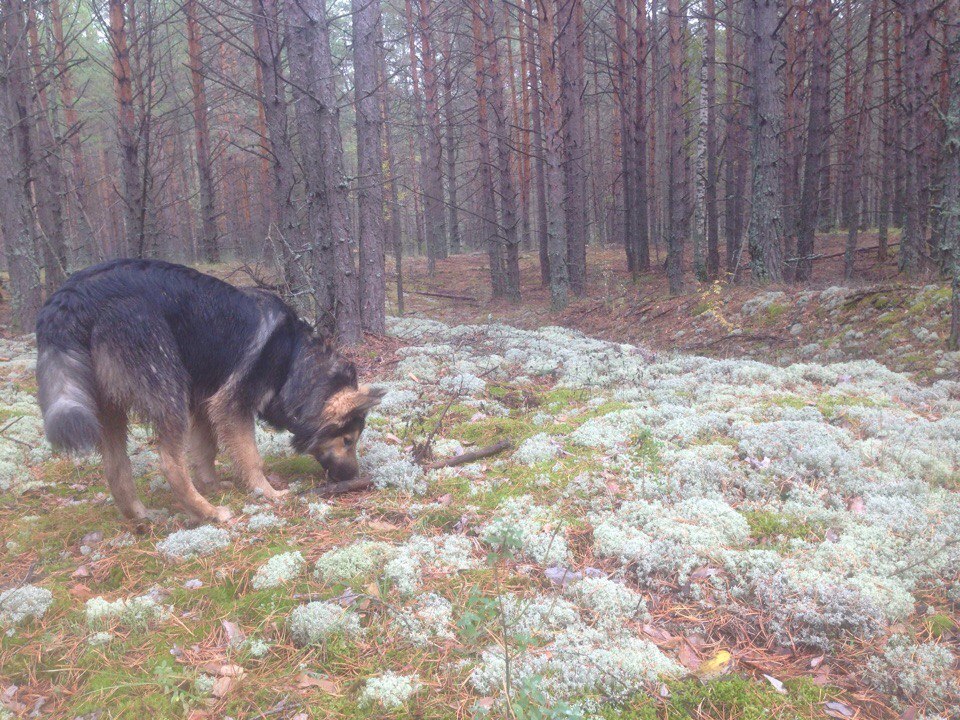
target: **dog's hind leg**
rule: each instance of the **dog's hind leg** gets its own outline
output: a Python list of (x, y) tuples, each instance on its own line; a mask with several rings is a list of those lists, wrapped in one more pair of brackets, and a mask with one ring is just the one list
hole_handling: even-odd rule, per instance
[(189, 451), (194, 480), (195, 484), (200, 492), (205, 494), (217, 490), (219, 484), (215, 469), (215, 462), (218, 448), (216, 432), (206, 413), (202, 409), (191, 414), (190, 428)]
[(182, 434), (162, 433), (159, 439), (159, 453), (162, 470), (173, 492), (175, 498), (194, 521), (203, 521), (226, 522), (232, 516), (228, 508), (213, 505), (199, 493), (191, 480), (186, 449), (186, 437)]
[(126, 446), (127, 438), (127, 416), (124, 410), (111, 405), (99, 412), (99, 421), (102, 429), (100, 446), (103, 462), (104, 473), (112, 495), (121, 512), (126, 518), (140, 522), (147, 518), (147, 510), (138, 497), (132, 474), (132, 469)]
[(263, 469), (263, 462), (255, 443), (255, 426), (253, 416), (244, 414), (232, 414), (219, 417), (216, 427), (218, 435), (222, 440), (231, 458), (238, 476), (238, 484), (242, 483), (251, 493), (273, 500), (283, 497), (287, 492), (274, 489), (266, 478)]

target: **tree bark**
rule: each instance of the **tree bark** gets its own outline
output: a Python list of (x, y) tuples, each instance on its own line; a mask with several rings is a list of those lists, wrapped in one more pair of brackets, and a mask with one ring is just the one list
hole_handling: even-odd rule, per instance
[(381, 89), (378, 80), (378, 42), (380, 37), (381, 7), (379, 0), (352, 0), (354, 77), (358, 170), (359, 294), (362, 327), (367, 331), (379, 334), (385, 334), (385, 236), (383, 195), (384, 191), (381, 155)]
[(528, 80), (530, 88), (532, 111), (532, 143), (534, 158), (534, 173), (537, 196), (536, 209), (536, 219), (537, 241), (541, 282), (544, 287), (548, 286), (550, 278), (548, 246), (548, 220), (543, 129), (542, 124), (540, 74), (538, 72), (536, 34), (534, 27), (531, 0), (524, 0), (524, 13), (527, 19), (527, 34)]
[(750, 19), (750, 62), (753, 87), (751, 97), (753, 183), (748, 239), (753, 277), (758, 283), (779, 282), (783, 279), (782, 249), (783, 243), (781, 152), (779, 142), (783, 122), (782, 91), (778, 86), (777, 71), (782, 62), (777, 34), (781, 23), (778, 0), (749, 0), (747, 8)]
[(497, 227), (497, 215), (491, 158), (486, 59), (484, 49), (484, 33), (481, 0), (471, 0), (471, 22), (474, 44), (474, 64), (477, 95), (477, 113), (480, 189), (479, 208), (481, 235), (481, 246), (486, 248), (488, 256), (492, 298), (499, 298), (506, 293), (505, 265), (503, 249)]
[(444, 70), (443, 74), (444, 106), (443, 112), (444, 126), (445, 157), (447, 181), (447, 228), (449, 243), (449, 253), (454, 254), (462, 253), (462, 241), (459, 214), (458, 184), (457, 169), (458, 145), (459, 139), (455, 120), (453, 56), (453, 42), (449, 34), (444, 41)]
[(486, 61), (489, 74), (489, 107), (493, 115), (493, 126), (497, 144), (497, 168), (501, 217), (499, 225), (502, 234), (504, 267), (504, 296), (509, 302), (520, 303), (519, 239), (518, 227), (517, 195), (513, 177), (513, 171), (510, 143), (510, 133), (506, 107), (503, 96), (504, 80), (501, 72), (497, 38), (501, 35), (502, 26), (497, 16), (494, 0), (484, 0), (484, 18)]
[(560, 56), (562, 118), (564, 156), (563, 161), (568, 267), (570, 287), (575, 295), (582, 296), (586, 293), (587, 197), (586, 168), (584, 161), (586, 151), (584, 109), (584, 78), (582, 38), (583, 30), (583, 13), (582, 0), (557, 0), (558, 35), (557, 45)]
[(720, 258), (719, 253), (719, 227), (717, 203), (717, 150), (716, 127), (716, 16), (715, 0), (705, 0), (704, 13), (705, 13), (706, 35), (704, 50), (704, 61), (706, 65), (706, 159), (705, 204), (707, 247), (706, 269), (708, 280), (715, 280), (719, 275)]
[(358, 292), (358, 282), (350, 243), (352, 234), (349, 216), (348, 184), (344, 175), (335, 78), (329, 40), (329, 22), (325, 0), (287, 0), (286, 10), (291, 71), (295, 85), (302, 89), (297, 108), (301, 152), (304, 157), (307, 201), (312, 239), (305, 249), (313, 261), (306, 266), (311, 273), (318, 323), (335, 333), (340, 342), (349, 345), (356, 344), (362, 338)]
[(559, 57), (557, 0), (537, 0), (539, 20), (539, 32), (543, 97), (544, 129), (545, 148), (544, 152), (548, 214), (548, 238), (547, 242), (550, 274), (549, 283), (552, 309), (559, 310), (565, 308), (569, 300), (570, 284), (567, 262), (568, 245), (566, 236), (565, 201), (563, 178), (562, 95), (559, 83), (561, 61)]
[(871, 0), (870, 12), (866, 40), (867, 45), (866, 49), (863, 88), (858, 107), (853, 154), (850, 160), (851, 164), (848, 191), (851, 197), (849, 201), (847, 235), (844, 259), (844, 280), (850, 280), (854, 277), (858, 234), (860, 227), (859, 217), (861, 206), (867, 205), (863, 196), (863, 176), (866, 171), (866, 160), (868, 139), (871, 131), (869, 127), (870, 113), (873, 100), (873, 71), (875, 48), (874, 36), (878, 14), (878, 0)]
[(668, 131), (668, 186), (668, 214), (669, 220), (668, 239), (667, 272), (671, 295), (683, 293), (684, 253), (687, 202), (687, 189), (685, 173), (685, 154), (684, 88), (683, 77), (684, 73), (683, 18), (680, 0), (667, 0), (668, 22), (668, 49), (670, 73), (670, 89)]
[(127, 255), (136, 248), (138, 256), (142, 256), (145, 239), (144, 215), (142, 211), (141, 174), (133, 99), (130, 58), (127, 37), (125, 6), (124, 0), (108, 0), (109, 20), (109, 35), (113, 64), (113, 75), (118, 108), (117, 131), (120, 153), (121, 186), (120, 195), (124, 208), (124, 231), (119, 250), (122, 255)]
[(905, 213), (900, 250), (900, 270), (911, 276), (921, 270), (924, 246), (924, 198), (926, 189), (923, 185), (929, 99), (931, 75), (932, 45), (930, 30), (933, 8), (931, 0), (915, 0), (903, 6), (902, 11), (906, 13), (905, 64), (904, 70), (906, 77), (904, 96), (906, 163), (904, 197)]
[(830, 36), (831, 16), (830, 0), (812, 0), (813, 41), (811, 47), (809, 101), (807, 125), (807, 141), (798, 222), (797, 260), (794, 277), (797, 282), (809, 281), (812, 273), (815, 245), (815, 233), (818, 225), (822, 167), (830, 132), (827, 108), (829, 104), (829, 58), (827, 48)]
[(215, 199), (207, 99), (206, 95), (200, 26), (197, 16), (197, 0), (185, 0), (183, 8), (186, 19), (190, 70), (193, 98), (193, 109), (196, 151), (196, 159), (198, 171), (201, 226), (200, 256), (206, 262), (219, 262), (220, 256), (218, 240), (219, 236)]
[(432, 15), (434, 8), (431, 0), (418, 0), (418, 25), (421, 49), (422, 72), (425, 118), (425, 154), (422, 158), (422, 184), (425, 236), (430, 272), (434, 272), (436, 259), (447, 257), (443, 201), (442, 160), (441, 154), (442, 140), (438, 95), (439, 91), (435, 57), (432, 44)]
[(36, 222), (30, 195), (30, 149), (31, 95), (27, 73), (29, 68), (23, 34), (26, 21), (26, 6), (23, 0), (13, 0), (5, 9), (5, 16), (0, 26), (4, 34), (0, 40), (0, 144), (0, 226), (2, 230), (11, 294), (11, 325), (20, 332), (31, 332), (42, 301), (40, 275), (41, 265), (35, 233)]

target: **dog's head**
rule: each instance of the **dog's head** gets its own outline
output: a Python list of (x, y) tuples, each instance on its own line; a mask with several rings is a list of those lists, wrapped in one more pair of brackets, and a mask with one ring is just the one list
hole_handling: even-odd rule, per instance
[(384, 394), (382, 389), (358, 384), (355, 365), (340, 356), (325, 343), (311, 338), (295, 356), (289, 375), (277, 399), (284, 421), (279, 423), (292, 431), (294, 448), (301, 453), (313, 455), (326, 471), (330, 481), (337, 482), (355, 479), (359, 472), (357, 445), (365, 425), (367, 413), (379, 403)]
[(326, 400), (314, 433), (304, 451), (314, 456), (325, 469), (330, 480), (336, 482), (347, 481), (356, 478), (359, 472), (357, 445), (365, 424), (367, 413), (379, 403), (384, 394), (383, 390), (365, 385), (346, 387), (336, 392)]

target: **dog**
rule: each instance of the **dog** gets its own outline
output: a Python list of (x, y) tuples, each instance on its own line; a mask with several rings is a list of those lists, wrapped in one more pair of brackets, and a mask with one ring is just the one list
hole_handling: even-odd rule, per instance
[(195, 522), (230, 520), (229, 509), (212, 505), (202, 494), (218, 487), (214, 464), (220, 443), (224, 446), (238, 473), (237, 482), (253, 493), (275, 500), (283, 494), (268, 483), (255, 441), (255, 420), (259, 417), (276, 428), (292, 432), (295, 451), (313, 456), (323, 466), (330, 481), (349, 481), (358, 475), (357, 443), (370, 410), (380, 402), (382, 391), (357, 384), (357, 370), (277, 296), (258, 289), (242, 289), (188, 267), (160, 261), (123, 259), (95, 265), (73, 275), (44, 304), (37, 319), (37, 379), (46, 437), (54, 449), (74, 455), (99, 450), (107, 483), (121, 514), (137, 522), (147, 519), (147, 511), (137, 494), (125, 445), (130, 414), (151, 425), (157, 440), (161, 468), (177, 501)]

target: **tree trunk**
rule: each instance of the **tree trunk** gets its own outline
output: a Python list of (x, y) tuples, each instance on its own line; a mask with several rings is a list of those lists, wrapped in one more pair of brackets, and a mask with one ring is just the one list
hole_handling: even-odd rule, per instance
[(486, 60), (484, 49), (485, 39), (481, 4), (482, 0), (471, 0), (471, 24), (474, 42), (474, 62), (477, 97), (480, 190), (479, 207), (481, 230), (481, 247), (486, 247), (488, 256), (492, 297), (498, 299), (506, 293), (505, 263), (503, 249), (497, 227), (497, 214), (492, 169), (490, 139)]
[(462, 243), (459, 213), (457, 165), (457, 156), (458, 138), (455, 120), (455, 111), (453, 90), (455, 77), (453, 70), (453, 42), (449, 35), (444, 42), (444, 71), (443, 75), (444, 105), (443, 111), (446, 173), (447, 177), (447, 227), (449, 242), (449, 253), (454, 254), (462, 253)]
[(882, 17), (882, 50), (883, 54), (882, 69), (882, 90), (883, 94), (880, 169), (881, 181), (878, 220), (878, 248), (877, 259), (880, 264), (886, 262), (888, 253), (888, 228), (891, 220), (893, 199), (892, 194), (892, 157), (895, 151), (894, 124), (891, 91), (891, 68), (889, 21), (890, 10), (888, 0), (883, 0)]
[(866, 171), (866, 159), (868, 139), (870, 134), (869, 119), (873, 98), (873, 70), (875, 47), (874, 36), (878, 14), (878, 0), (871, 0), (870, 12), (866, 39), (867, 45), (866, 49), (863, 87), (858, 108), (854, 145), (854, 152), (852, 157), (848, 190), (851, 196), (848, 217), (847, 238), (844, 259), (844, 280), (851, 280), (854, 276), (858, 234), (860, 227), (859, 216), (861, 206), (867, 205), (863, 196), (863, 176)]
[(715, 280), (719, 274), (719, 232), (717, 200), (716, 83), (716, 17), (715, 0), (705, 0), (705, 11), (706, 36), (704, 50), (704, 61), (706, 65), (706, 104), (707, 108), (706, 127), (706, 158), (705, 203), (707, 250), (706, 266), (708, 280)]
[(325, 0), (288, 0), (286, 5), (290, 64), (294, 84), (303, 90), (297, 106), (301, 151), (304, 157), (309, 224), (313, 241), (305, 248), (314, 261), (306, 267), (311, 271), (311, 283), (316, 292), (317, 320), (320, 325), (335, 331), (339, 340), (348, 345), (356, 344), (362, 338), (358, 292), (358, 283), (350, 242), (352, 233), (349, 216), (348, 184), (344, 176), (335, 77), (329, 39), (329, 22)]
[(354, 77), (358, 170), (359, 294), (362, 327), (367, 331), (379, 334), (385, 334), (385, 235), (383, 197), (384, 192), (381, 155), (381, 88), (378, 79), (378, 43), (380, 35), (381, 9), (380, 0), (352, 0)]
[[(379, 81), (384, 87), (380, 94), (381, 102), (381, 118), (383, 123), (384, 159), (388, 174), (390, 190), (389, 213), (390, 235), (395, 264), (397, 303), (397, 315), (404, 315), (404, 296), (403, 285), (401, 208), (399, 200), (398, 184), (396, 175), (397, 165), (394, 157), (391, 133), (391, 124), (387, 122), (389, 89), (383, 44), (381, 40), (378, 44), (380, 76)], [(380, 28), (382, 39), (382, 22)]]
[(631, 122), (630, 101), (631, 77), (628, 66), (628, 46), (627, 31), (628, 27), (627, 6), (625, 0), (616, 0), (614, 4), (614, 16), (616, 45), (615, 66), (613, 76), (613, 90), (620, 134), (620, 177), (619, 192), (614, 188), (614, 201), (622, 218), (623, 239), (628, 270), (636, 277), (640, 269), (636, 251), (634, 223), (636, 216), (631, 206), (634, 198), (633, 185), (636, 167), (633, 155), (636, 147), (633, 137), (634, 127)]
[(586, 293), (587, 191), (585, 158), (584, 81), (583, 54), (581, 37), (583, 33), (583, 13), (582, 0), (558, 0), (557, 4), (559, 28), (557, 46), (560, 56), (562, 119), (564, 154), (563, 161), (569, 282), (574, 295), (581, 296)]
[(200, 256), (206, 262), (219, 262), (220, 256), (218, 241), (219, 237), (215, 200), (207, 99), (203, 72), (202, 45), (196, 0), (185, 0), (183, 7), (187, 26), (188, 50), (193, 97), (193, 108), (197, 165), (198, 169), (201, 228)]
[(632, 225), (635, 233), (634, 254), (638, 272), (648, 272), (650, 267), (649, 228), (649, 193), (646, 167), (647, 161), (647, 142), (646, 75), (647, 33), (646, 0), (636, 0), (635, 45), (636, 93), (634, 103), (634, 116), (633, 139), (634, 144), (632, 168), (634, 193)]
[(684, 83), (683, 18), (680, 0), (667, 0), (668, 20), (668, 49), (670, 73), (670, 89), (668, 131), (669, 174), (668, 191), (668, 214), (669, 220), (668, 239), (667, 272), (671, 295), (683, 293), (684, 252), (687, 205), (687, 189), (685, 173), (685, 158)]
[[(951, 330), (947, 347), (953, 351), (960, 349), (960, 25), (954, 21), (949, 27), (945, 51), (950, 55), (949, 90), (950, 99), (945, 117), (946, 135), (943, 193), (941, 204), (944, 217), (943, 247), (952, 287), (951, 318)], [(948, 9), (955, 20), (960, 14), (960, 1), (949, 0)]]
[(113, 63), (113, 75), (118, 107), (117, 130), (120, 152), (121, 187), (120, 194), (124, 208), (124, 231), (119, 250), (122, 255), (127, 255), (136, 248), (138, 256), (142, 256), (145, 239), (144, 215), (142, 211), (141, 172), (133, 100), (133, 94), (124, 0), (108, 0), (109, 18), (109, 37)]
[(747, 8), (750, 19), (750, 64), (753, 84), (751, 96), (753, 184), (748, 239), (753, 277), (757, 282), (780, 282), (783, 277), (783, 236), (781, 174), (780, 170), (781, 154), (779, 140), (783, 122), (782, 91), (778, 86), (777, 71), (781, 64), (777, 34), (780, 23), (778, 0), (749, 0)]
[(807, 128), (807, 144), (804, 162), (804, 176), (799, 209), (796, 270), (793, 276), (798, 283), (808, 281), (812, 273), (815, 245), (815, 233), (818, 225), (822, 167), (830, 131), (827, 107), (829, 103), (829, 58), (827, 48), (830, 36), (831, 14), (830, 0), (812, 0), (813, 41), (811, 47), (809, 101)]
[(23, 0), (13, 0), (5, 9), (5, 16), (0, 24), (4, 35), (0, 39), (0, 61), (5, 72), (0, 72), (0, 221), (10, 282), (12, 312), (11, 324), (19, 332), (31, 332), (42, 300), (40, 275), (41, 265), (34, 229), (36, 225), (30, 194), (30, 149), (31, 96), (27, 72), (29, 67), (23, 35), (26, 19), (26, 7)]
[[(289, 125), (285, 80), (282, 75), (282, 42), (279, 10), (275, 0), (252, 0), (256, 59), (260, 66), (264, 92), (262, 101), (271, 157), (272, 193), (275, 204), (269, 235), (273, 241), (279, 268), (282, 272), (288, 296), (301, 311), (306, 309), (305, 301), (310, 291), (311, 259), (297, 215), (294, 194), (296, 180), (294, 170), (296, 164)], [(298, 16), (291, 13), (288, 19), (291, 69), (297, 88), (308, 88), (309, 72), (303, 68), (310, 62), (307, 51), (297, 44), (300, 34), (310, 32), (310, 26)], [(318, 299), (328, 286), (325, 282), (321, 287), (313, 289), (315, 310), (319, 324), (332, 329), (329, 298)], [(297, 102), (297, 120), (302, 137), (313, 137), (318, 128), (310, 124), (309, 101)], [(305, 165), (307, 172), (314, 172), (316, 161), (311, 158)], [(312, 145), (305, 143), (301, 149), (305, 156), (312, 150)], [(308, 196), (308, 225), (312, 217)], [(316, 228), (310, 227), (316, 237)]]
[(509, 124), (503, 94), (504, 83), (500, 65), (497, 38), (501, 36), (502, 26), (496, 14), (494, 0), (485, 0), (484, 17), (487, 63), (489, 78), (489, 107), (493, 115), (493, 125), (497, 141), (497, 168), (501, 213), (500, 228), (503, 236), (504, 256), (504, 295), (508, 301), (515, 303), (520, 302), (520, 285), (517, 195), (513, 179)]
[(432, 0), (419, 0), (418, 28), (420, 37), (425, 117), (424, 147), (426, 154), (422, 158), (422, 183), (425, 235), (430, 272), (434, 271), (436, 260), (447, 256), (446, 246), (443, 196), (440, 118), (436, 61), (432, 45), (432, 19), (433, 7)]
[(932, 41), (929, 30), (932, 23), (932, 0), (916, 0), (902, 7), (906, 14), (905, 65), (904, 70), (906, 77), (904, 96), (906, 167), (904, 195), (905, 215), (900, 248), (900, 270), (908, 275), (917, 273), (921, 269), (924, 246), (924, 222), (925, 208), (923, 199), (926, 189), (923, 184), (926, 142), (929, 85), (931, 80), (930, 67), (932, 60)]
[(543, 101), (545, 151), (544, 151), (548, 214), (547, 230), (548, 234), (547, 244), (550, 274), (549, 282), (552, 308), (559, 311), (568, 305), (570, 285), (567, 263), (567, 247), (563, 175), (562, 99), (559, 78), (561, 62), (557, 45), (558, 19), (556, 0), (537, 0), (539, 20), (539, 31)]
[(71, 149), (72, 165), (69, 177), (77, 205), (77, 239), (74, 255), (78, 265), (84, 265), (92, 258), (102, 259), (106, 254), (104, 241), (95, 237), (92, 227), (95, 201), (92, 195), (92, 187), (80, 141), (81, 125), (76, 107), (77, 99), (76, 92), (72, 81), (71, 54), (65, 41), (60, 0), (50, 0), (49, 8), (60, 97), (66, 123), (65, 138)]
[(532, 143), (534, 158), (534, 172), (537, 195), (536, 216), (537, 241), (541, 282), (544, 287), (548, 286), (550, 278), (548, 247), (548, 219), (544, 157), (544, 145), (541, 106), (541, 91), (536, 54), (536, 32), (534, 28), (531, 0), (524, 0), (524, 13), (527, 19), (527, 34), (528, 79), (530, 90), (532, 109)]
[(37, 102), (30, 130), (34, 136), (32, 143), (36, 148), (34, 163), (30, 173), (40, 230), (41, 255), (43, 259), (44, 285), (48, 295), (57, 289), (66, 279), (67, 261), (63, 199), (65, 194), (59, 140), (55, 135), (51, 121), (51, 107), (47, 92), (49, 67), (43, 57), (37, 25), (37, 16), (33, 4), (28, 0), (28, 32), (30, 40), (30, 59), (34, 74), (32, 78)]

